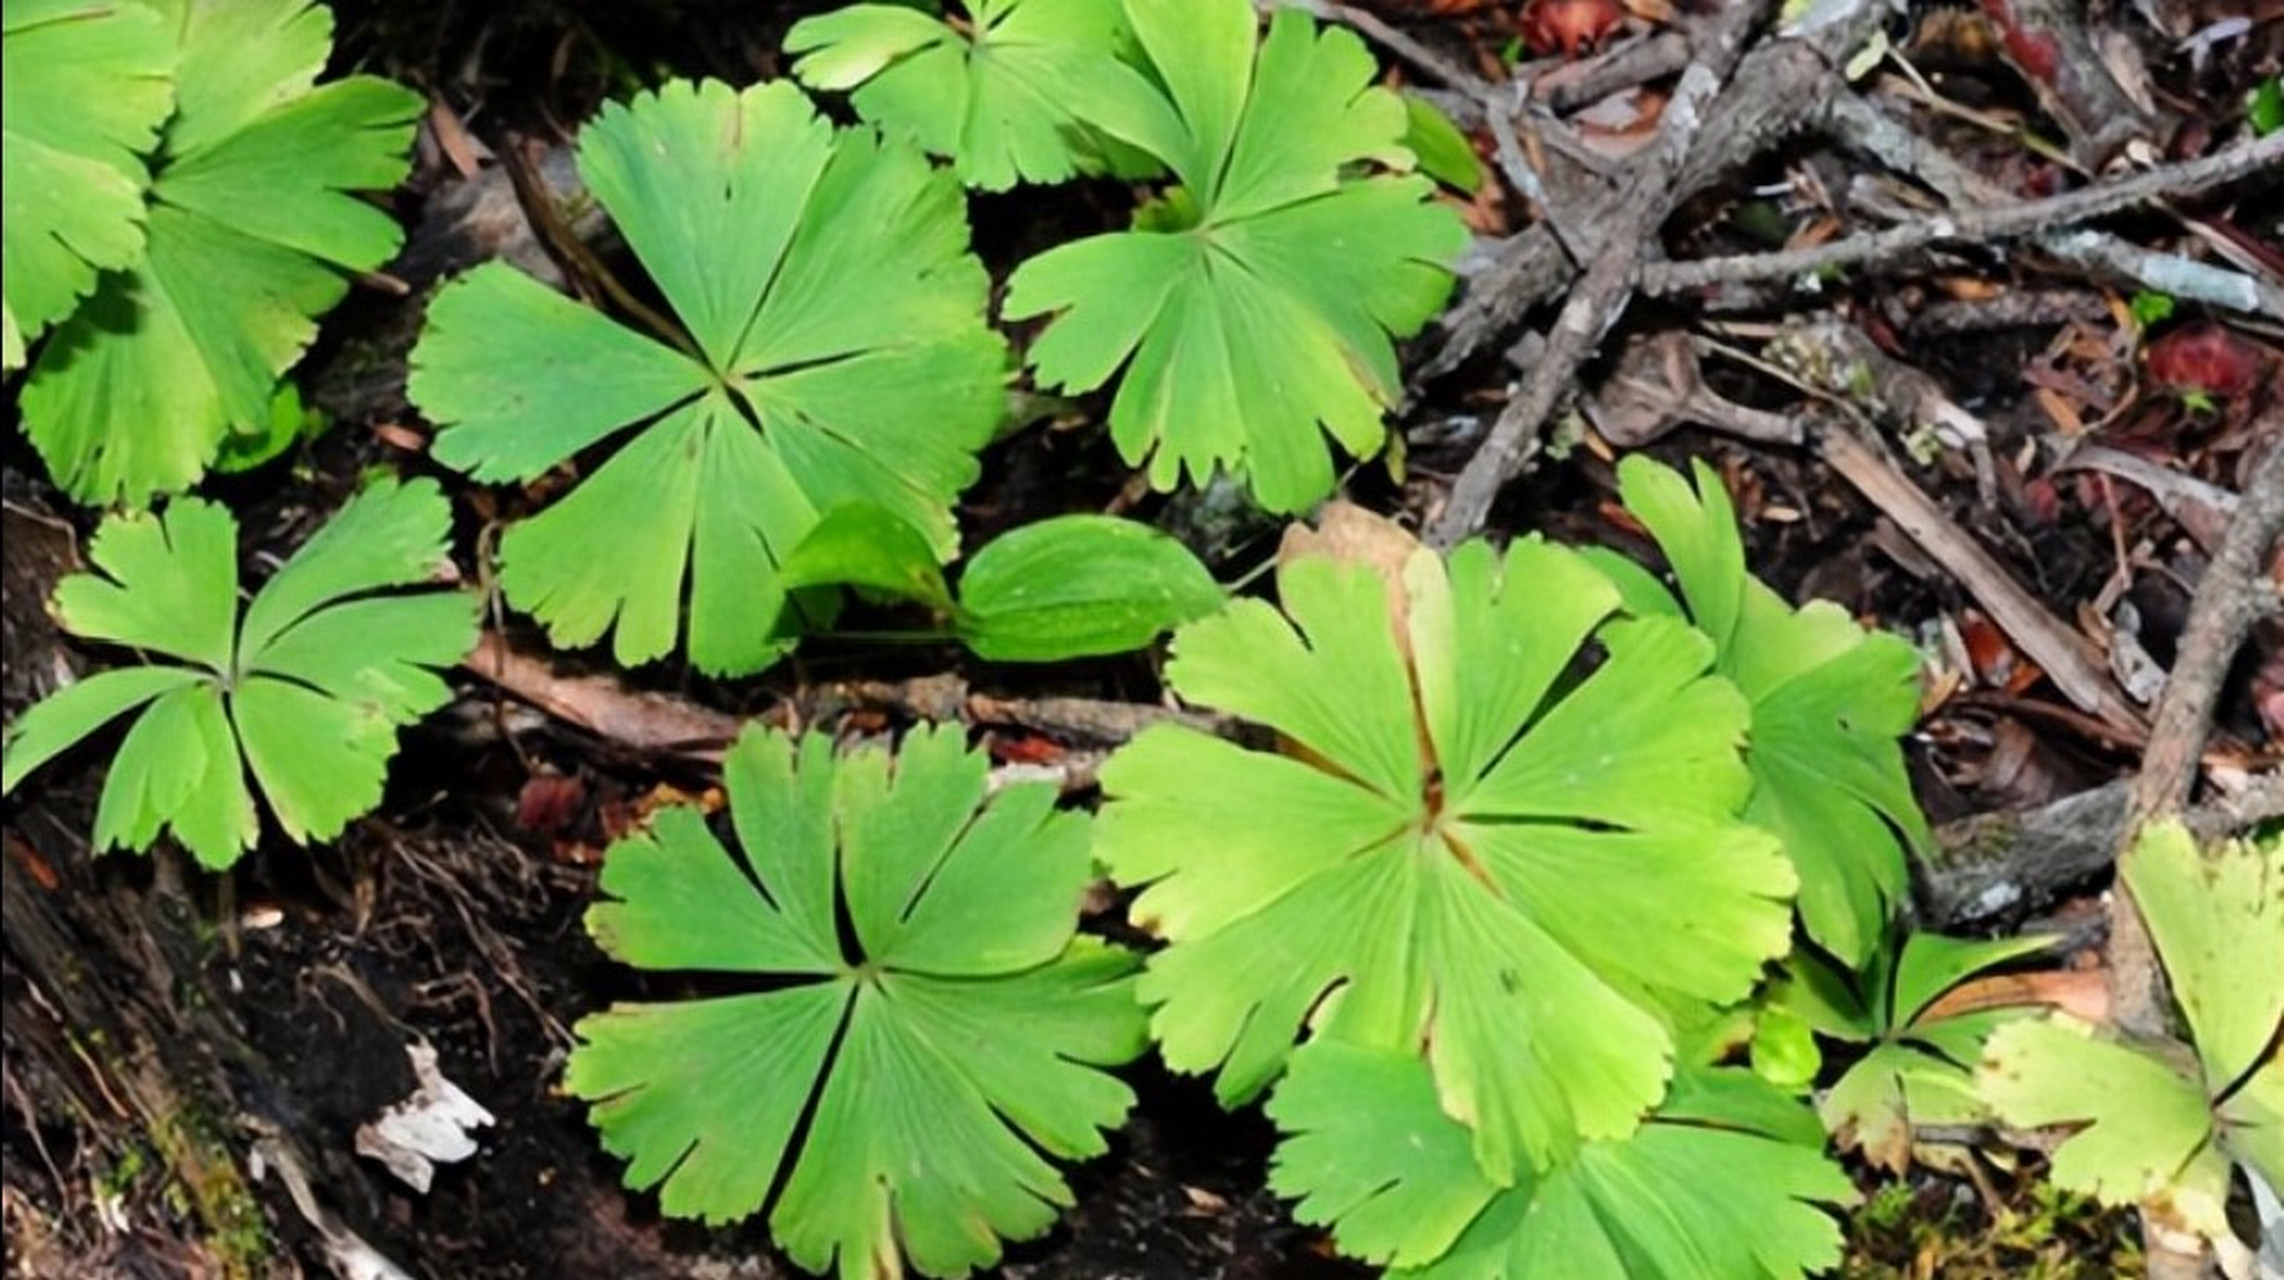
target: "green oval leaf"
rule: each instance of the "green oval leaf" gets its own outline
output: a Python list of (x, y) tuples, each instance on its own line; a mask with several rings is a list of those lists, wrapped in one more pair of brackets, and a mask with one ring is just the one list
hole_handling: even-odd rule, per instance
[(781, 571), (786, 589), (852, 585), (948, 611), (952, 608), (952, 596), (942, 574), (935, 550), (924, 533), (894, 512), (870, 503), (848, 504), (825, 514), (786, 558)]
[(1404, 98), (1407, 111), (1407, 129), (1403, 144), (1417, 156), (1420, 170), (1439, 182), (1471, 195), (1480, 188), (1482, 181), (1481, 163), (1470, 140), (1446, 114), (1432, 103), (1415, 95), (1407, 94)]
[(1040, 521), (1001, 536), (977, 553), (961, 578), (960, 634), (979, 655), (993, 661), (1047, 661), (1127, 651), (1144, 646), (1168, 629), (1213, 612), (1224, 603), (1224, 594), (1203, 565), (1180, 541), (1147, 526), (1105, 515), (1071, 515)]

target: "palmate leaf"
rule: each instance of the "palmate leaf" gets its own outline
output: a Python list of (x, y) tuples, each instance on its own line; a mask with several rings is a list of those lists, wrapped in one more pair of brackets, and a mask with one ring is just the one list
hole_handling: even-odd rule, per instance
[(1053, 315), (1029, 354), (1041, 382), (1080, 392), (1102, 386), (1124, 368), (1110, 416), (1113, 439), (1129, 463), (1148, 461), (1151, 484), (1170, 489), (1184, 473), (1202, 485), (1218, 466), (1245, 473), (1256, 500), (1276, 512), (1299, 511), (1331, 490), (1334, 469), (1320, 431), (1327, 431), (1351, 454), (1368, 457), (1384, 442), (1383, 415), (1402, 390), (1390, 337), (1412, 334), (1437, 312), (1451, 285), (1449, 267), (1467, 238), (1457, 215), (1429, 201), (1433, 184), (1418, 177), (1353, 176), (1359, 166), (1409, 169), (1406, 110), (1398, 95), (1373, 85), (1377, 69), (1361, 42), (1345, 30), (1322, 30), (1289, 8), (1276, 13), (1256, 54), (1254, 9), (1242, 0), (1127, 0), (1127, 16), (1166, 96), (1129, 75), (1105, 74), (1078, 88), (1079, 115), (1164, 162), (1182, 184), (1132, 230), (1080, 240), (1026, 261), (1011, 277), (1003, 311), (1010, 318)]
[(1389, 1275), (1447, 1280), (1545, 1275), (1623, 1280), (1644, 1276), (1796, 1276), (1829, 1267), (1840, 1258), (1839, 1226), (1818, 1204), (1847, 1204), (1855, 1198), (1848, 1177), (1821, 1152), (1821, 1131), (1802, 1106), (1740, 1071), (1690, 1067), (1677, 1076), (1671, 1100), (1627, 1138), (1589, 1143), (1545, 1171), (1524, 1170), (1504, 1188), (1473, 1165), (1468, 1130), (1439, 1110), (1436, 1084), (1427, 1067), (1412, 1055), (1320, 1038), (1299, 1050), (1267, 1109), (1287, 1135), (1277, 1150), (1270, 1183), (1280, 1194), (1298, 1198), (1297, 1219), (1331, 1227), (1342, 1252), (1391, 1267)]
[(829, 739), (752, 730), (729, 752), (724, 771), (739, 852), (728, 853), (693, 810), (673, 809), (610, 851), (588, 927), (608, 953), (643, 968), (743, 975), (760, 980), (754, 992), (668, 1004), (623, 1004), (581, 1021), (567, 1078), (637, 1188), (657, 1186), (664, 1212), (721, 1222), (768, 1207), (775, 1238), (801, 1266), (855, 1278), (897, 1274), (899, 1253), (928, 1275), (955, 1275), (997, 1259), (1000, 1240), (1041, 1233), (1071, 1194), (1047, 1158), (1096, 1155), (1133, 1100), (1125, 1086), (1099, 1069), (1133, 1059), (1144, 1047), (1143, 1018), (1131, 995), (1132, 955), (1074, 932), (1088, 866), (1086, 817), (1055, 811), (1053, 788), (1017, 784), (986, 799), (987, 763), (950, 728), (913, 733), (894, 759), (874, 748), (835, 759)]
[(190, 485), (213, 463), (232, 431), (268, 435), (275, 382), (312, 339), (315, 315), (339, 302), (353, 273), (378, 266), (398, 245), (402, 232), (393, 217), (350, 193), (390, 187), (401, 178), (421, 99), (403, 89), (363, 75), (312, 88), (330, 52), (330, 16), (304, 0), (153, 0), (178, 50), (175, 106), (155, 161), (142, 254), (101, 277), (92, 296), (55, 329), (32, 369), (20, 400), (26, 429), (60, 487), (84, 503), (137, 502)]
[[(1175, 725), (1150, 728), (1105, 764), (1097, 855), (1122, 885), (1144, 886), (1133, 915), (1168, 939), (1140, 984), (1166, 1061), (1179, 1070), (1219, 1069), (1217, 1092), (1228, 1103), (1253, 1095), (1279, 1071), (1303, 1025), (1372, 1047), (1427, 1051), (1445, 1111), (1476, 1129), (1476, 1156), (1496, 1180), (1555, 1159), (1584, 1139), (1623, 1137), (1662, 1094), (1673, 1045), (1657, 1004), (1737, 999), (1787, 942), (1792, 874), (1771, 839), (1734, 818), (1749, 781), (1739, 757), (1746, 708), (1727, 683), (1709, 675), (1710, 645), (1672, 619), (1610, 622), (1617, 592), (1573, 553), (1534, 539), (1499, 554), (1473, 543), (1444, 560), (1415, 550), (1400, 579), (1409, 608), (1395, 623), (1380, 575), (1318, 554), (1291, 559), (1278, 576), (1284, 611), (1246, 600), (1178, 632), (1167, 682), (1185, 699), (1273, 729), (1292, 746), (1285, 754), (1255, 751)], [(1591, 635), (1608, 655), (1590, 676), (1570, 677)]]
[(2076, 1130), (2053, 1152), (2052, 1176), (2058, 1184), (2114, 1204), (2140, 1203), (2163, 1213), (2168, 1225), (2220, 1240), (2231, 1233), (2226, 1212), (2232, 1160), (2244, 1163), (2274, 1186), (2284, 1182), (2284, 1061), (2277, 1049), (2284, 1032), (2284, 961), (2284, 838), (2230, 842), (2204, 853), (2177, 819), (2146, 827), (2120, 864), (2193, 1037), (2193, 1054), (2173, 1044), (2139, 1045), (2097, 1037), (2087, 1025), (2062, 1016), (2011, 1024), (1990, 1036), (1978, 1077), (1981, 1094), (2006, 1122), (2023, 1127), (2070, 1126)]
[(377, 483), (354, 498), (267, 581), (240, 619), (237, 608), (236, 525), (226, 510), (195, 499), (177, 499), (161, 514), (128, 514), (107, 519), (88, 549), (97, 574), (75, 574), (58, 585), (54, 604), (64, 629), (76, 636), (164, 654), (190, 665), (118, 669), (69, 686), (26, 712), (9, 730), (3, 789), (12, 790), (37, 767), (118, 716), (146, 707), (120, 744), (99, 802), (94, 845), (146, 849), (168, 829), (208, 867), (231, 865), (260, 835), (248, 771), (284, 833), (298, 842), (329, 838), (379, 801), (398, 729), (450, 700), (450, 689), (432, 670), (457, 663), (475, 644), (476, 601), (463, 592), (380, 593), (429, 581), (443, 561), (450, 510), (433, 482)]
[(124, 268), (136, 260), (143, 246), (144, 199), (150, 180), (146, 159), (173, 104), (174, 39), (157, 12), (140, 4), (82, 0), (10, 0), (0, 11), (0, 244), (5, 308), (0, 310), (0, 368), (12, 370), (26, 362), (26, 346), (94, 289), (98, 271)]
[[(1863, 631), (1836, 605), (1815, 601), (1794, 612), (1766, 585), (1747, 574), (1734, 511), (1716, 474), (1699, 462), (1694, 493), (1685, 478), (1643, 455), (1632, 455), (1620, 464), (1620, 487), (1626, 506), (1654, 535), (1673, 569), (1688, 616), (1717, 645), (1717, 667), (1753, 702), (1748, 764), (1755, 780), (1746, 816), (1776, 834), (1800, 872), (1799, 910), (1810, 938), (1852, 966), (1861, 966), (1885, 936), (1888, 918), (1907, 887), (1906, 852), (1926, 847), (1930, 838), (1905, 772), (1898, 740), (1917, 718), (1917, 655), (1901, 638)], [(1679, 613), (1671, 596), (1634, 569), (1628, 606)], [(1595, 562), (1614, 574), (1627, 574), (1631, 566), (1605, 552)]]
[[(1866, 993), (1854, 1016), (1834, 1022), (1827, 1010), (1807, 1009), (1809, 1021), (1827, 1034), (1873, 1044), (1825, 1093), (1817, 1113), (1841, 1149), (1859, 1149), (1869, 1163), (1901, 1175), (1911, 1165), (1915, 1126), (1959, 1126), (1985, 1122), (1988, 1110), (1975, 1089), (1974, 1070), (1991, 1031), (2034, 1012), (2028, 1006), (1981, 1008), (1940, 1017), (1927, 1016), (1938, 998), (1973, 974), (2044, 949), (2053, 939), (2039, 935), (1987, 940), (1957, 939), (1929, 933), (1911, 933), (1896, 947), (1876, 950), (1860, 984)], [(1802, 951), (1790, 963), (1796, 977), (1787, 994), (1848, 981), (1812, 953)]]
[(965, 185), (1003, 191), (1019, 182), (1052, 183), (1080, 174), (1136, 170), (1131, 152), (1074, 114), (1073, 105), (1099, 77), (1133, 74), (1116, 59), (1124, 24), (1118, 0), (973, 0), (962, 28), (907, 6), (860, 3), (796, 22), (784, 40), (795, 77), (816, 90), (854, 90), (851, 101), (863, 118), (913, 140), (930, 154), (950, 158)]
[(441, 426), (435, 456), (486, 481), (530, 479), (607, 440), (615, 447), (566, 498), (509, 530), (501, 541), (501, 581), (509, 600), (539, 617), (559, 645), (587, 645), (611, 631), (616, 659), (630, 665), (666, 655), (686, 628), (689, 658), (708, 672), (749, 673), (775, 660), (796, 628), (780, 566), (827, 510), (873, 503), (923, 531), (941, 557), (955, 546), (949, 499), (967, 483), (1003, 409), (1004, 347), (984, 323), (985, 273), (969, 254), (960, 188), (915, 151), (865, 130), (836, 131), (792, 85), (673, 84), (606, 111), (581, 134), (579, 169), (688, 333), (687, 352), (556, 294), (504, 264), (485, 264), (439, 294), (412, 359), (411, 398)]

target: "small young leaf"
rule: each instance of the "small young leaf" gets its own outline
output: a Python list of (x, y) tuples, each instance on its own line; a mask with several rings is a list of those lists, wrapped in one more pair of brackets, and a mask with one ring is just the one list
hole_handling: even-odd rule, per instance
[(589, 930), (619, 960), (659, 970), (702, 970), (756, 980), (751, 992), (662, 1004), (621, 1004), (581, 1021), (565, 1086), (588, 1102), (607, 1149), (629, 1160), (627, 1185), (658, 1188), (664, 1212), (723, 1222), (767, 1207), (776, 1240), (805, 1268), (851, 1276), (897, 1273), (899, 1253), (925, 1274), (949, 1277), (997, 1260), (1000, 1240), (1041, 1233), (1071, 1194), (1043, 1154), (1069, 1158), (1098, 1154), (1133, 1098), (1101, 1068), (1129, 1061), (1144, 1048), (1143, 1019), (1131, 996), (1132, 955), (1074, 932), (1089, 865), (1085, 816), (1055, 811), (1052, 788), (1018, 785), (986, 798), (987, 762), (951, 728), (914, 732), (894, 758), (870, 748), (835, 759), (829, 739), (749, 730), (724, 762), (738, 853), (726, 851), (694, 810), (672, 809), (609, 852)]
[(329, 838), (379, 801), (398, 730), (450, 700), (450, 688), (431, 670), (459, 662), (475, 642), (476, 600), (465, 592), (375, 593), (429, 581), (444, 556), (450, 509), (432, 481), (376, 483), (355, 497), (272, 576), (237, 620), (236, 524), (225, 510), (194, 499), (177, 499), (161, 514), (127, 514), (106, 520), (88, 549), (98, 574), (73, 574), (56, 587), (56, 613), (71, 634), (163, 653), (192, 665), (109, 672), (61, 691), (11, 725), (5, 760), (5, 790), (104, 722), (150, 702), (119, 746), (98, 806), (95, 846), (145, 849), (167, 828), (209, 867), (227, 867), (258, 838), (259, 824), (245, 776), (250, 771), (284, 833), (297, 842)]
[(298, 388), (291, 380), (280, 382), (273, 392), (268, 420), (258, 426), (245, 426), (227, 435), (212, 467), (217, 473), (232, 474), (256, 469), (298, 445), (318, 438), (332, 423), (325, 411), (305, 403)]
[(2247, 122), (2256, 136), (2265, 137), (2284, 128), (2284, 77), (2270, 75), (2246, 91), (2246, 114)]
[(1201, 485), (1220, 467), (1245, 472), (1257, 501), (1275, 512), (1300, 511), (1332, 489), (1333, 463), (1319, 432), (1330, 432), (1352, 455), (1369, 456), (1384, 442), (1383, 414), (1402, 391), (1390, 337), (1410, 335), (1435, 314), (1451, 287), (1449, 264), (1465, 245), (1466, 230), (1453, 213), (1431, 201), (1432, 184), (1415, 177), (1355, 176), (1361, 166), (1408, 169), (1407, 114), (1398, 95), (1372, 85), (1378, 71), (1361, 41), (1345, 30), (1323, 30), (1293, 9), (1279, 9), (1256, 53), (1254, 10), (1242, 0), (1127, 0), (1127, 16), (1167, 96), (1134, 92), (1125, 79), (1109, 75), (1083, 88), (1082, 116), (1165, 162), (1181, 183), (1134, 228), (1063, 245), (1024, 263), (1010, 279), (1003, 312), (1009, 319), (1053, 315), (1030, 352), (1041, 383), (1089, 391), (1124, 371), (1109, 420), (1113, 439), (1130, 464), (1148, 459), (1151, 484), (1170, 489), (1185, 472)]
[(1849, 1041), (1870, 1042), (1870, 1046), (1823, 1095), (1818, 1104), (1819, 1116), (1842, 1150), (1858, 1149), (1869, 1163), (1901, 1176), (1914, 1161), (1915, 1127), (1968, 1125), (1988, 1121), (1988, 1111), (1975, 1092), (1973, 1070), (1991, 1030), (2036, 1011), (2028, 1005), (1981, 1008), (1933, 1019), (1925, 1016), (1939, 997), (1975, 973), (2043, 949), (2053, 941), (2043, 934), (1992, 940), (1962, 940), (1929, 933), (1911, 933), (1874, 951), (1860, 973), (1843, 973), (1812, 950), (1797, 949), (1771, 1001), (1827, 1034)]
[(2145, 331), (2172, 317), (2177, 308), (2177, 301), (2170, 294), (2145, 289), (2136, 291), (2129, 302), (2129, 311), (2139, 328)]
[(1130, 150), (1092, 127), (1072, 109), (1091, 81), (1136, 75), (1114, 56), (1124, 33), (1118, 0), (973, 0), (961, 27), (901, 5), (860, 3), (796, 22), (785, 38), (785, 52), (798, 56), (791, 72), (815, 90), (851, 90), (857, 112), (891, 132), (910, 137), (931, 154), (949, 158), (966, 186), (1001, 191), (1020, 182), (1053, 183), (1081, 173), (1137, 172)]
[(4, 310), (0, 310), (0, 369), (14, 370), (25, 363), (27, 345), (92, 291), (99, 271), (129, 267), (142, 251), (145, 194), (151, 181), (145, 161), (173, 104), (174, 39), (158, 13), (139, 4), (102, 4), (84, 0), (11, 0), (0, 20), (0, 175), (0, 258), (4, 258)]
[(434, 455), (482, 480), (531, 479), (607, 439), (624, 438), (566, 498), (509, 530), (501, 541), (501, 581), (510, 601), (538, 616), (558, 645), (586, 645), (611, 632), (615, 657), (628, 666), (666, 655), (684, 635), (692, 662), (711, 673), (751, 673), (776, 659), (798, 629), (780, 567), (825, 512), (857, 502), (878, 505), (923, 532), (939, 558), (956, 546), (948, 500), (976, 474), (975, 458), (1003, 412), (1004, 345), (984, 324), (985, 274), (968, 251), (961, 190), (915, 151), (865, 130), (836, 131), (790, 83), (734, 91), (722, 84), (676, 82), (605, 112), (581, 134), (579, 170), (687, 331), (687, 352), (553, 293), (504, 264), (486, 264), (439, 294), (413, 358), (410, 395), (441, 427)]
[(1106, 516), (1076, 515), (1042, 520), (999, 537), (978, 552), (961, 578), (960, 635), (981, 656), (992, 661), (1047, 661), (1128, 651), (1146, 645), (1164, 631), (1216, 611), (1224, 602), (1222, 591), (1196, 557), (1177, 540), (1148, 526)]
[(1812, 1028), (1804, 1018), (1781, 1007), (1770, 1007), (1761, 1011), (1755, 1020), (1751, 1049), (1751, 1062), (1755, 1074), (1772, 1085), (1788, 1091), (1804, 1091), (1815, 1082), (1823, 1062)]
[(1470, 140), (1445, 113), (1428, 101), (1415, 95), (1406, 95), (1407, 130), (1403, 140), (1405, 147), (1416, 155), (1420, 170), (1439, 182), (1471, 195), (1480, 188), (1482, 180), (1481, 163)]
[(1772, 590), (1747, 574), (1734, 512), (1717, 476), (1700, 462), (1695, 484), (1639, 453), (1620, 463), (1620, 488), (1628, 509), (1652, 532), (1672, 568), (1691, 619), (1717, 646), (1717, 667), (1753, 702), (1749, 760), (1755, 784), (1745, 816), (1779, 836), (1800, 874), (1799, 909), (1810, 937), (1851, 965), (1861, 965), (1884, 938), (1888, 916), (1907, 886), (1905, 855), (1931, 840), (1909, 785), (1897, 739), (1917, 720), (1917, 655), (1897, 637), (1864, 632), (1838, 608), (1820, 601), (1792, 611)]
[(396, 184), (422, 103), (416, 94), (367, 76), (311, 87), (331, 52), (331, 16), (303, 0), (156, 0), (167, 31), (179, 34), (175, 113), (166, 125), (150, 194), (144, 252), (124, 269), (103, 274), (96, 290), (44, 346), (20, 397), (25, 428), (60, 486), (83, 503), (135, 502), (186, 487), (214, 462), (229, 432), (267, 433), (275, 382), (315, 334), (314, 316), (341, 300), (353, 273), (379, 266), (402, 239), (397, 220), (351, 193)]
[[(1180, 631), (1166, 678), (1182, 698), (1267, 726), (1292, 746), (1283, 754), (1255, 751), (1175, 725), (1148, 729), (1108, 762), (1097, 855), (1121, 884), (1144, 887), (1133, 913), (1168, 939), (1140, 985), (1168, 1064), (1180, 1070), (1218, 1069), (1223, 1100), (1244, 1100), (1278, 1073), (1304, 1023), (1371, 1047), (1413, 1049), (1424, 1037), (1445, 1109), (1477, 1128), (1477, 1158), (1495, 1179), (1555, 1158), (1584, 1138), (1624, 1136), (1661, 1094), (1673, 1043), (1649, 1005), (1740, 998), (1788, 940), (1791, 873), (1770, 838), (1734, 820), (1749, 780), (1738, 757), (1746, 708), (1727, 683), (1707, 674), (1711, 646), (1677, 622), (1654, 619), (1606, 625), (1617, 593), (1572, 553), (1533, 539), (1500, 554), (1473, 543), (1444, 561), (1421, 550), (1407, 564), (1401, 645), (1381, 575), (1314, 555), (1288, 561), (1278, 576), (1285, 611), (1243, 600)], [(1608, 659), (1583, 680), (1565, 679), (1594, 635)]]
[(896, 513), (870, 503), (857, 503), (840, 506), (825, 514), (783, 561), (781, 579), (786, 590), (831, 586), (859, 587), (949, 611), (954, 603), (928, 536)]

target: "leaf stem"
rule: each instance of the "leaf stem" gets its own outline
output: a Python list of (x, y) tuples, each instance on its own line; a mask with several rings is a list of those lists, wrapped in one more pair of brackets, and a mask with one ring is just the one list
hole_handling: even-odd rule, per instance
[(569, 273), (597, 289), (615, 306), (664, 341), (702, 365), (707, 359), (687, 331), (671, 318), (654, 309), (630, 292), (572, 229), (526, 155), (511, 146), (499, 152), (521, 205), (543, 242)]

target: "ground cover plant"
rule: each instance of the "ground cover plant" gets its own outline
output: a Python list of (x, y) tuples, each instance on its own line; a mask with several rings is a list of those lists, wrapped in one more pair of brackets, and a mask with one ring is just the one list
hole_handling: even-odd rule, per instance
[(59, 486), (84, 503), (138, 502), (189, 487), (211, 465), (261, 462), (285, 442), (271, 438), (279, 377), (313, 339), (316, 316), (346, 295), (352, 274), (379, 266), (401, 242), (400, 224), (353, 194), (399, 182), (420, 99), (401, 87), (364, 75), (313, 85), (331, 47), (328, 11), (289, 0), (223, 5), (182, 0), (150, 5), (23, 4), (10, 6), (9, 124), (11, 249), (7, 365), (23, 363), (23, 330), (55, 324), (18, 393), (23, 425)]
[(381, 481), (354, 498), (267, 580), (241, 613), (238, 606), (237, 525), (226, 510), (194, 498), (177, 499), (160, 512), (112, 516), (88, 543), (96, 574), (75, 575), (57, 585), (53, 604), (60, 624), (78, 638), (166, 655), (188, 664), (121, 667), (72, 684), (13, 722), (6, 747), (4, 788), (12, 792), (29, 773), (119, 716), (141, 709), (110, 767), (92, 838), (98, 848), (149, 849), (165, 831), (209, 867), (227, 868), (256, 843), (261, 827), (245, 780), (250, 773), (282, 832), (296, 842), (330, 838), (378, 802), (399, 729), (449, 701), (452, 693), (437, 671), (457, 664), (475, 644), (476, 599), (461, 591), (380, 592), (429, 582), (444, 564), (449, 508), (433, 483)]
[[(180, 0), (8, 0), (0, 16), (6, 99), (5, 753), (6, 1239), (30, 1273), (1332, 1275), (2250, 1274), (2284, 1244), (2284, 795), (2280, 795), (2284, 363), (2243, 313), (2284, 312), (2249, 209), (2284, 167), (2267, 46), (2195, 15), (1986, 14), (1979, 56), (1855, 2), (1630, 16), (1618, 6), (1273, 8), (1232, 0), (1029, 0), (799, 13), (689, 1), (637, 38), (610, 16)], [(1769, 136), (1794, 136), (1817, 157), (1762, 186)], [(1813, 182), (1826, 154), (1914, 184)], [(2121, 82), (2138, 38), (2166, 89)]]
[(894, 1269), (901, 1254), (927, 1274), (957, 1273), (997, 1258), (997, 1237), (1036, 1235), (1071, 1196), (1035, 1147), (1064, 1159), (1099, 1154), (1132, 1093), (1098, 1068), (1124, 1064), (1143, 1049), (1142, 1016), (1129, 991), (1135, 956), (1074, 931), (1088, 867), (1088, 820), (1056, 809), (1051, 785), (1015, 785), (985, 800), (989, 762), (945, 729), (909, 735), (893, 760), (875, 748), (836, 761), (828, 738), (748, 734), (724, 761), (743, 866), (733, 862), (690, 809), (664, 812), (652, 832), (614, 848), (588, 928), (613, 957), (650, 967), (807, 977), (808, 982), (685, 1004), (618, 1005), (581, 1023), (565, 1086), (590, 1101), (606, 1145), (631, 1159), (630, 1185), (663, 1183), (659, 1203), (669, 1213), (726, 1221), (771, 1206), (772, 1234), (805, 1267), (856, 1276)]

